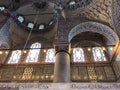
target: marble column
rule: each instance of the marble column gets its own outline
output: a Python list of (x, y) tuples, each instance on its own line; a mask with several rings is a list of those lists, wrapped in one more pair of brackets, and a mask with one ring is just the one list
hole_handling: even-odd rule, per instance
[(53, 82), (56, 83), (65, 82), (67, 82), (65, 83), (70, 82), (70, 56), (68, 52), (64, 50), (61, 50), (57, 52), (56, 55), (56, 61), (54, 67), (54, 78)]

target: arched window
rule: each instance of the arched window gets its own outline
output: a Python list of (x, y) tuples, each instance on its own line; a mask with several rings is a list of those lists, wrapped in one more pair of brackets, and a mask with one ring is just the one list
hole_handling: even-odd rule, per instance
[(19, 50), (14, 50), (16, 51), (12, 51), (12, 54), (8, 62), (8, 64), (17, 64), (19, 62), (22, 52)]
[(55, 54), (54, 49), (48, 49), (47, 53), (46, 54), (46, 61), (44, 61), (50, 63), (55, 62)]
[(104, 53), (101, 47), (95, 47), (93, 48), (92, 49), (92, 50), (95, 62), (96, 61), (106, 61), (106, 58)]
[(39, 55), (40, 51), (39, 47), (40, 48), (41, 48), (41, 44), (37, 42), (33, 44), (32, 44), (30, 48), (31, 48), (29, 52), (27, 57), (26, 62), (37, 62), (38, 60)]
[(73, 5), (77, 3), (73, 0), (72, 0), (71, 1), (70, 0), (68, 4), (70, 5)]
[(22, 23), (24, 20), (25, 19), (21, 16), (18, 16), (18, 21), (20, 21)]
[(39, 30), (44, 29), (46, 27), (44, 26), (46, 25), (42, 24), (40, 25), (39, 26)]
[(32, 29), (34, 26), (34, 24), (32, 23), (28, 23), (27, 27)]
[(49, 23), (49, 25), (53, 24), (53, 20), (52, 19)]
[(5, 8), (4, 6), (0, 6), (0, 10), (2, 11), (6, 9)]
[(76, 62), (85, 62), (84, 53), (84, 52), (82, 48), (74, 48), (73, 51), (73, 61)]

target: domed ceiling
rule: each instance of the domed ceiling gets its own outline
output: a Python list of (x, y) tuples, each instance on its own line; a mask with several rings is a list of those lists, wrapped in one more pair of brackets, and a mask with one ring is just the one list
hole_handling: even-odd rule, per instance
[[(59, 30), (57, 26), (58, 25), (57, 21), (58, 19), (59, 11), (64, 13), (65, 17), (71, 19), (75, 18), (79, 18), (83, 17), (90, 20), (91, 21), (96, 21), (102, 23), (111, 27), (113, 27), (111, 23), (110, 15), (112, 14), (110, 12), (111, 0), (0, 0), (0, 7), (5, 7), (6, 10), (9, 11), (10, 15), (11, 15), (12, 19), (10, 19), (12, 24), (9, 31), (10, 31), (12, 38), (13, 43), (13, 47), (18, 44), (26, 40), (28, 35), (30, 34), (28, 33), (32, 30), (31, 38), (30, 39), (37, 37), (41, 37), (46, 38), (54, 42), (57, 31), (57, 29)], [(4, 24), (5, 19), (6, 21), (7, 16), (6, 16), (1, 13), (0, 16), (0, 22), (2, 27), (2, 23)], [(17, 37), (18, 35), (18, 38), (14, 38)]]
[(29, 4), (28, 4), (19, 8), (20, 9), (17, 9), (13, 16), (13, 17), (15, 20), (16, 21), (20, 23), (17, 23), (22, 25), (20, 26), (24, 26), (22, 27), (26, 28), (30, 30), (33, 29), (32, 33), (33, 32), (44, 32), (53, 28), (57, 20), (57, 14), (54, 9), (54, 8), (49, 5), (49, 3), (45, 2), (34, 2)]

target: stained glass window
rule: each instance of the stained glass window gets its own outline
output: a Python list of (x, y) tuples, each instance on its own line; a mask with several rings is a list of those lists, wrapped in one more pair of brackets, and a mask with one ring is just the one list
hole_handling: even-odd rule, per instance
[(19, 62), (21, 55), (22, 54), (20, 50), (14, 50), (16, 51), (12, 51), (12, 54), (8, 62), (8, 64), (15, 64)]
[(39, 55), (40, 51), (39, 47), (40, 48), (41, 48), (41, 44), (37, 42), (33, 44), (32, 44), (30, 48), (31, 48), (29, 52), (27, 57), (26, 62), (37, 62), (38, 60)]
[(26, 26), (32, 29), (34, 26), (34, 24), (32, 23), (28, 23), (28, 26)]
[(55, 62), (55, 54), (54, 49), (48, 49), (48, 50), (46, 54), (46, 62), (53, 63), (51, 62)]
[(101, 47), (95, 47), (93, 48), (92, 49), (92, 50), (95, 62), (96, 61), (106, 61), (106, 58), (104, 53)]
[(73, 51), (73, 61), (76, 62), (84, 62), (85, 61), (84, 56), (84, 52), (82, 48), (74, 48)]
[(21, 16), (18, 16), (18, 20), (22, 23), (24, 20), (25, 19)]

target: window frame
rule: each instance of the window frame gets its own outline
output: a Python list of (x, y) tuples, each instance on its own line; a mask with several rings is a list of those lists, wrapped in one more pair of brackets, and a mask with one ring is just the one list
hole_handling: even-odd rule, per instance
[[(32, 44), (31, 44), (30, 48), (26, 57), (25, 62), (28, 63), (37, 63), (39, 59), (41, 48), (41, 43), (37, 42), (36, 42)], [(32, 50), (35, 50), (36, 49), (35, 54), (37, 52), (38, 54), (37, 58), (36, 59), (38, 60), (30, 61), (30, 58), (29, 60), (30, 57), (30, 53), (31, 55)], [(38, 48), (33, 48), (31, 47), (34, 47), (35, 44), (39, 44)], [(38, 51), (36, 50), (40, 50)], [(33, 57), (32, 56), (32, 58), (33, 58)], [(34, 58), (35, 58), (35, 57), (34, 56)], [(29, 56), (29, 57), (28, 57), (28, 56)]]
[[(35, 25), (33, 24), (35, 23), (29, 22), (28, 21), (27, 26), (29, 29), (33, 29)], [(29, 24), (34, 25), (32, 27), (30, 26), (29, 28)]]
[[(92, 53), (94, 61), (93, 59), (93, 61), (96, 62), (104, 62), (108, 61), (105, 53), (103, 49), (101, 48), (103, 47), (92, 47)], [(105, 59), (104, 60), (100, 60), (102, 61), (98, 60), (95, 60), (95, 59), (96, 59), (94, 54), (94, 50), (93, 49), (95, 48), (100, 50), (100, 55), (102, 52), (101, 58)], [(104, 57), (103, 58), (103, 56), (104, 56)]]
[[(86, 62), (85, 57), (85, 53), (84, 49), (80, 47), (75, 47), (77, 48), (73, 48), (72, 53), (72, 58), (74, 63), (85, 63)], [(82, 49), (83, 56), (82, 54), (83, 59), (82, 60), (84, 61), (79, 61), (74, 59), (74, 50), (76, 49), (80, 49), (80, 52)]]

